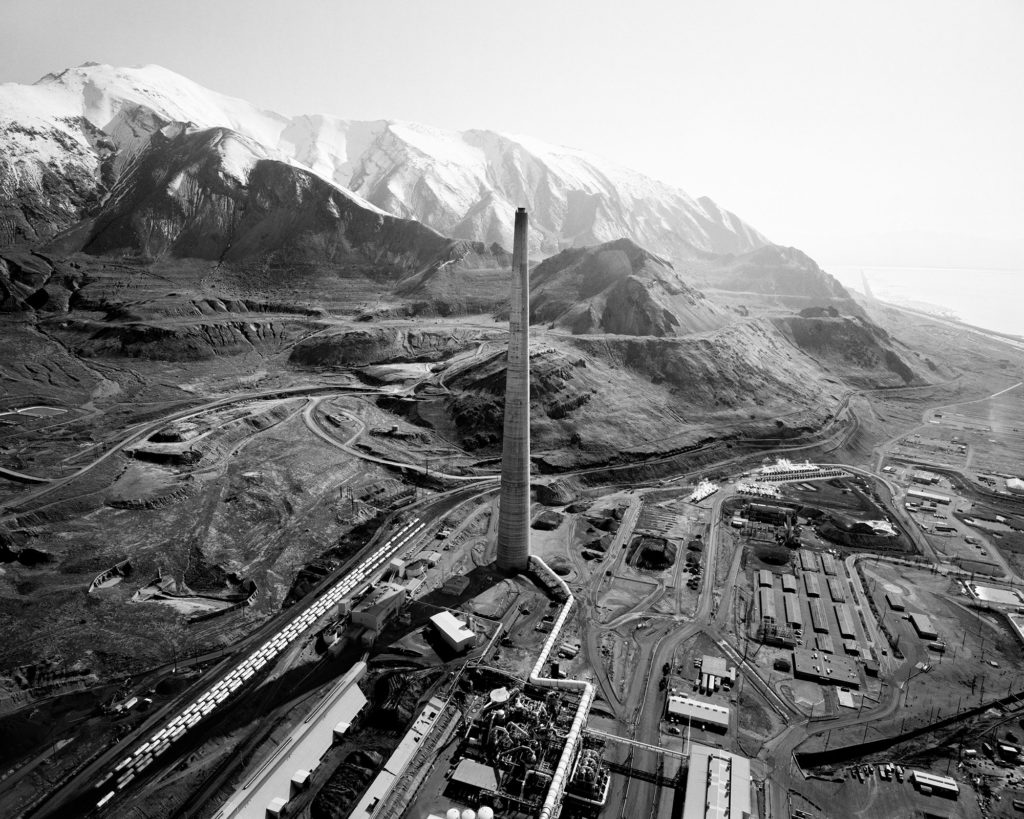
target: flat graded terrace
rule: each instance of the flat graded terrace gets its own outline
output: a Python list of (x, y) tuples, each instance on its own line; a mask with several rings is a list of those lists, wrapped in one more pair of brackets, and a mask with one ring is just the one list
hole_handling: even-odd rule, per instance
[(1018, 590), (975, 584), (969, 584), (969, 588), (979, 600), (1007, 605), (1019, 605), (1024, 604), (1024, 597)]

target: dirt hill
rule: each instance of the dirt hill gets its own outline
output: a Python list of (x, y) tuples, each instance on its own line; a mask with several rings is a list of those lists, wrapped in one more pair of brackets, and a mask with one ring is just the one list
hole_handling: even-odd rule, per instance
[(612, 333), (618, 335), (655, 336), (675, 336), (718, 328), (729, 320), (700, 292), (685, 282), (667, 261), (644, 250), (626, 238), (593, 247), (566, 250), (546, 260), (536, 267), (531, 276), (531, 320), (576, 334)]

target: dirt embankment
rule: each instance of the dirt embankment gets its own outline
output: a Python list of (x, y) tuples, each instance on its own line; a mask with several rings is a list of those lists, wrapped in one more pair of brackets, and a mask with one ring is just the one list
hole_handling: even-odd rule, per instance
[(112, 325), (85, 320), (74, 320), (67, 323), (66, 328), (77, 336), (74, 345), (78, 354), (87, 357), (121, 357), (167, 361), (193, 361), (240, 354), (257, 350), (272, 352), (287, 346), (299, 336), (300, 332), (297, 326), (283, 320), (240, 320), (167, 326), (151, 324), (122, 324)]
[(364, 366), (373, 364), (439, 361), (466, 350), (482, 338), (478, 331), (456, 329), (420, 330), (409, 327), (372, 327), (349, 329), (321, 335), (299, 342), (292, 351), (289, 359), (290, 363), (307, 366)]

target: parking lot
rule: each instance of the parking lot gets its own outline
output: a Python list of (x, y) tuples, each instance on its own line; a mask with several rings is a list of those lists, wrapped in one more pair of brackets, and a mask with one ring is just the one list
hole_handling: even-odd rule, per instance
[[(978, 801), (977, 795), (971, 786), (959, 776), (955, 778), (960, 789), (959, 797), (955, 798), (936, 793), (924, 794), (911, 781), (909, 770), (890, 762), (850, 766), (841, 771), (844, 781), (839, 789), (840, 797), (863, 816), (882, 816), (892, 819), (927, 816), (970, 818), (984, 816)], [(936, 772), (944, 776), (944, 770)], [(950, 773), (957, 773), (954, 767)]]

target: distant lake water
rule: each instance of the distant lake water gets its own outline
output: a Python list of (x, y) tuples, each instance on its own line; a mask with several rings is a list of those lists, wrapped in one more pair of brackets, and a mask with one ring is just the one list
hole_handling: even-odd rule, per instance
[(997, 331), (1024, 336), (1024, 270), (995, 270), (973, 269), (830, 266), (824, 268), (846, 286), (863, 293), (862, 272), (876, 298), (899, 305), (955, 316), (966, 323)]

